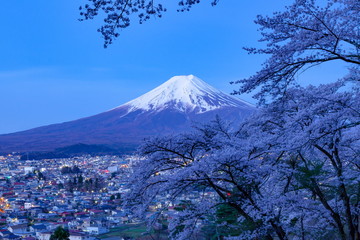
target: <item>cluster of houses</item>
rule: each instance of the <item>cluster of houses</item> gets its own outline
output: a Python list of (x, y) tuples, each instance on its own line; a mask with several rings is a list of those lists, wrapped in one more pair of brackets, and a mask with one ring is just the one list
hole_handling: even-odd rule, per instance
[[(130, 160), (113, 156), (92, 157), (88, 156), (66, 159), (32, 160), (21, 160), (18, 156), (9, 155), (0, 157), (0, 239), (7, 240), (19, 239), (32, 240), (49, 240), (52, 233), (60, 226), (69, 230), (71, 240), (95, 240), (98, 235), (108, 232), (110, 228), (126, 223), (128, 219), (121, 209), (121, 195), (126, 189), (123, 179), (127, 177), (127, 170)], [(83, 188), (69, 189), (69, 183), (73, 184), (80, 178), (84, 181), (100, 181), (102, 186), (95, 189)], [(76, 167), (77, 171), (69, 172), (61, 171), (66, 168), (71, 169)]]
[[(70, 234), (70, 240), (96, 240), (100, 235), (108, 232), (115, 227), (133, 222), (124, 212), (121, 208), (122, 197), (128, 190), (127, 181), (131, 172), (132, 163), (138, 159), (134, 156), (121, 157), (115, 156), (101, 156), (93, 157), (89, 156), (61, 159), (21, 160), (19, 156), (13, 155), (0, 156), (0, 240), (49, 240), (56, 228), (61, 227), (68, 230)], [(200, 192), (195, 191), (183, 195), (175, 202), (170, 202), (164, 197), (159, 197), (149, 209), (149, 214), (166, 206), (168, 210), (164, 217), (171, 218), (179, 211), (175, 209), (183, 207), (185, 201), (198, 201)], [(207, 192), (206, 195), (211, 198), (215, 197), (215, 192)], [(200, 194), (204, 198), (204, 193)], [(199, 220), (198, 224), (202, 224)]]

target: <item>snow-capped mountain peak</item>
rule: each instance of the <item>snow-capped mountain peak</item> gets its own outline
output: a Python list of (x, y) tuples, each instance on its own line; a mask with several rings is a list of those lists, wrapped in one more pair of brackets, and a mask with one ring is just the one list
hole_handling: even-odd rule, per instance
[(139, 109), (147, 111), (151, 110), (154, 111), (160, 111), (166, 108), (172, 108), (184, 112), (189, 112), (202, 113), (220, 108), (226, 106), (241, 107), (243, 108), (252, 107), (252, 105), (234, 97), (228, 95), (216, 89), (194, 75), (185, 75), (181, 76), (174, 76), (167, 81), (156, 88), (141, 96), (123, 105), (130, 107), (129, 108), (129, 112), (135, 111)]
[(227, 121), (237, 125), (256, 110), (254, 106), (219, 91), (192, 75), (186, 76), (176, 76), (149, 92), (125, 104), (111, 110), (91, 116), (72, 121), (40, 127), (17, 133), (0, 135), (0, 152), (15, 152), (51, 151), (55, 149), (81, 143), (86, 144), (104, 144), (124, 150), (138, 146), (146, 138), (188, 132), (195, 123), (206, 123), (218, 116)]

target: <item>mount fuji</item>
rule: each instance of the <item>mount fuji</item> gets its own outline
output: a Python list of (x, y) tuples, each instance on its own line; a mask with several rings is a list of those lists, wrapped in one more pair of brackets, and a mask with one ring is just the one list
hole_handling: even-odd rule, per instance
[(238, 122), (255, 111), (255, 106), (219, 91), (193, 75), (186, 76), (175, 76), (156, 88), (141, 96), (118, 107), (102, 113), (73, 121), (50, 125), (14, 133), (0, 135), (0, 152), (8, 152), (15, 151), (19, 152), (34, 151), (50, 151), (60, 147), (64, 147), (80, 143), (87, 144), (97, 144), (115, 147), (136, 146), (145, 138), (153, 136), (172, 134), (188, 131), (194, 123), (203, 123), (214, 119), (217, 114), (224, 119), (233, 122)]

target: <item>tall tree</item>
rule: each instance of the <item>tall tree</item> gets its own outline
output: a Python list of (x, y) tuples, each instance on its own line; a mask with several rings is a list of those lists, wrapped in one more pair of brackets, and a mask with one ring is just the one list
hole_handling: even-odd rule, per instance
[(50, 240), (67, 240), (71, 239), (69, 237), (70, 235), (68, 230), (63, 228), (60, 226), (56, 228), (54, 232), (50, 237)]

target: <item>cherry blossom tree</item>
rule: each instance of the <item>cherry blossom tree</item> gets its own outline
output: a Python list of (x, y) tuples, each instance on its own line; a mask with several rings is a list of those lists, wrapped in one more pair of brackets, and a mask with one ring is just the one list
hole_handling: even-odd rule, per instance
[[(262, 41), (268, 43), (265, 49), (247, 48), (250, 53), (271, 55), (260, 71), (248, 79), (237, 81), (242, 86), (236, 93), (253, 91), (256, 87), (262, 87), (257, 96), (262, 104), (257, 113), (238, 126), (234, 126), (218, 118), (207, 124), (199, 126), (190, 133), (176, 136), (150, 139), (139, 150), (141, 158), (134, 166), (134, 171), (129, 181), (130, 191), (124, 195), (125, 207), (133, 217), (147, 220), (150, 226), (166, 222), (171, 239), (198, 239), (209, 237), (236, 239), (329, 239), (356, 240), (360, 239), (359, 227), (360, 205), (360, 53), (360, 2), (356, 0), (328, 0), (320, 7), (315, 0), (297, 0), (285, 10), (270, 17), (259, 16), (257, 20), (263, 35)], [(329, 61), (341, 61), (349, 64), (349, 74), (335, 82), (317, 86), (300, 87), (292, 84), (297, 73), (310, 67)], [(200, 1), (186, 1), (188, 7)], [(225, 214), (232, 216), (225, 218)]]
[[(326, 1), (306, 0), (295, 0), (293, 4), (287, 7), (286, 11), (274, 13), (271, 17), (258, 16), (256, 22), (259, 26), (263, 37), (259, 40), (266, 43), (266, 48), (261, 49), (251, 48), (245, 48), (250, 54), (265, 54), (270, 55), (269, 59), (264, 63), (262, 69), (250, 78), (237, 81), (237, 83), (241, 83), (241, 89), (235, 93), (250, 92), (260, 85), (261, 90), (257, 97), (264, 101), (264, 96), (278, 96), (285, 92), (293, 81), (296, 74), (316, 65), (331, 61), (342, 61), (358, 67), (360, 63), (360, 2), (357, 0), (330, 0)], [(318, 2), (324, 3), (322, 7)]]
[[(344, 82), (338, 82), (317, 87), (297, 88), (289, 88), (283, 98), (275, 101), (244, 123), (235, 131), (220, 119), (198, 128), (192, 133), (173, 137), (157, 138), (147, 141), (140, 150), (145, 158), (137, 162), (130, 182), (131, 190), (126, 196), (128, 209), (132, 209), (136, 217), (148, 217), (150, 224), (155, 224), (158, 219), (165, 216), (169, 219), (169, 227), (173, 239), (190, 239), (192, 234), (198, 234), (208, 225), (231, 229), (225, 236), (231, 239), (290, 239), (296, 237), (304, 239), (360, 239), (358, 230), (360, 171), (360, 111), (359, 90), (343, 90)], [(230, 224), (221, 221), (218, 212), (224, 206), (236, 215), (236, 221)], [(180, 206), (182, 201), (186, 201), (186, 206), (180, 211), (171, 213), (169, 206)], [(152, 211), (149, 218), (149, 209), (157, 209)], [(163, 200), (164, 204), (156, 205)]]
[[(93, 19), (102, 13), (105, 13), (104, 23), (98, 30), (104, 38), (104, 47), (106, 48), (116, 38), (120, 35), (120, 30), (130, 26), (131, 18), (133, 16), (138, 17), (139, 23), (141, 24), (153, 17), (162, 17), (163, 13), (167, 11), (166, 7), (161, 3), (157, 3), (153, 0), (88, 0), (88, 4), (80, 7), (80, 13), (82, 17), (80, 20), (86, 20)], [(200, 3), (200, 0), (177, 0), (179, 6), (178, 11), (189, 11), (193, 5)], [(216, 5), (219, 0), (210, 0), (212, 6)]]
[[(277, 155), (283, 153), (282, 160), (286, 167), (282, 175), (288, 182), (286, 191), (284, 195), (285, 199), (294, 193), (302, 199), (295, 208), (302, 209), (303, 217), (309, 223), (314, 222), (314, 216), (324, 224), (321, 228), (315, 225), (315, 229), (327, 229), (332, 232), (335, 227), (338, 235), (335, 239), (359, 239), (358, 225), (359, 203), (356, 199), (360, 197), (358, 190), (359, 184), (359, 170), (358, 165), (360, 136), (359, 91), (354, 89), (348, 91), (340, 90), (345, 82), (339, 82), (318, 87), (298, 88), (291, 88), (282, 99), (276, 101), (263, 110), (265, 115), (261, 123), (257, 122), (252, 123), (247, 129), (261, 125), (265, 132), (269, 131), (270, 135), (262, 133), (261, 136), (270, 136), (264, 142), (272, 155), (274, 149)], [(293, 209), (288, 212), (289, 216), (295, 214), (297, 210)], [(330, 237), (321, 236), (322, 239)], [(259, 149), (262, 143), (258, 147), (253, 145)], [(313, 210), (309, 211), (310, 206)], [(250, 142), (254, 144), (255, 140)]]

